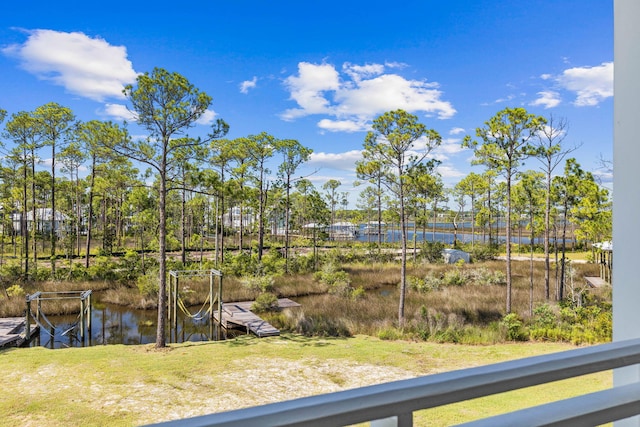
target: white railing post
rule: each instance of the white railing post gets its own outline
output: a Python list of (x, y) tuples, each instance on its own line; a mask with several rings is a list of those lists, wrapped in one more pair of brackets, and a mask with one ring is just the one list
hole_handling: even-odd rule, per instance
[[(640, 337), (640, 311), (637, 307), (640, 303), (640, 276), (637, 269), (638, 245), (640, 238), (639, 216), (640, 206), (640, 195), (638, 187), (640, 180), (640, 125), (640, 3), (636, 0), (614, 0), (614, 142), (613, 237), (614, 250), (613, 265), (613, 341), (618, 341)], [(635, 365), (614, 370), (614, 387), (640, 382), (640, 367)], [(616, 426), (640, 426), (640, 417), (633, 417), (626, 420), (616, 422)]]

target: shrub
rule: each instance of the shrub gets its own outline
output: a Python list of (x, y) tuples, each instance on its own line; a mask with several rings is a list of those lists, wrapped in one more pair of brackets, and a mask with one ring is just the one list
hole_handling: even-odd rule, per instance
[(442, 252), (444, 248), (444, 244), (441, 242), (424, 241), (421, 247), (420, 256), (428, 262), (433, 263), (442, 263), (443, 259)]
[(8, 296), (11, 297), (21, 297), (25, 295), (25, 291), (24, 290), (20, 285), (16, 284), (15, 284), (11, 286), (6, 290)]
[[(263, 255), (262, 259), (262, 263), (260, 267), (260, 271), (264, 274), (277, 274), (283, 272), (285, 269), (286, 260), (284, 258), (282, 254), (279, 250), (275, 248), (271, 248), (267, 253)], [(257, 264), (257, 258), (256, 261)]]
[(475, 243), (471, 251), (471, 258), (472, 262), (485, 261), (494, 259), (497, 253), (497, 248), (487, 244), (481, 244)]
[[(223, 265), (221, 269), (225, 275), (240, 276), (250, 274), (254, 274), (260, 270), (257, 259), (244, 252), (242, 252), (236, 255), (227, 254)], [(263, 257), (263, 264), (267, 256)]]
[(89, 277), (92, 279), (115, 280), (118, 277), (117, 272), (117, 264), (111, 260), (109, 256), (97, 256), (92, 265), (89, 267), (88, 272)]
[[(33, 277), (36, 281), (41, 281), (39, 282), (50, 280), (52, 277), (52, 273), (50, 268), (43, 268), (41, 267), (36, 270), (32, 271)], [(56, 271), (56, 277), (59, 277), (57, 273)]]
[(522, 341), (526, 340), (526, 334), (524, 329), (522, 320), (514, 313), (509, 313), (502, 318), (501, 325), (505, 332), (505, 336), (507, 340), (518, 341)]
[(127, 250), (125, 254), (121, 259), (120, 266), (123, 270), (123, 275), (127, 278), (125, 279), (131, 280), (138, 277), (140, 268), (140, 255), (135, 251)]
[(279, 305), (277, 296), (272, 293), (265, 292), (259, 295), (251, 306), (251, 310), (257, 312), (265, 312), (274, 311), (278, 310)]
[(477, 285), (499, 285), (506, 284), (506, 275), (500, 270), (496, 270), (492, 271), (484, 267), (473, 269), (468, 271), (468, 277)]
[(464, 271), (458, 268), (456, 268), (451, 270), (447, 270), (444, 274), (442, 282), (445, 286), (460, 286), (464, 285), (467, 279), (466, 274), (465, 276)]
[(533, 323), (534, 327), (539, 328), (552, 328), (557, 322), (557, 317), (551, 305), (545, 303), (535, 308), (533, 312), (534, 316)]
[(323, 266), (322, 270), (315, 273), (314, 278), (322, 283), (327, 285), (329, 289), (329, 293), (348, 296), (351, 291), (350, 278), (348, 273), (338, 268), (335, 263), (328, 263)]
[(302, 274), (314, 271), (315, 265), (313, 253), (311, 253), (307, 255), (300, 255), (290, 258), (289, 263), (289, 271), (292, 273)]
[(138, 277), (136, 283), (138, 289), (141, 295), (146, 296), (150, 296), (157, 295), (159, 288), (159, 273), (156, 269), (145, 274)]
[(407, 277), (407, 280), (409, 288), (418, 292), (422, 293), (426, 293), (431, 291), (435, 291), (439, 290), (442, 285), (442, 280), (435, 276), (433, 272), (429, 272), (423, 279), (413, 276)]
[(16, 261), (11, 261), (6, 264), (0, 267), (0, 277), (2, 281), (15, 281), (22, 280), (23, 276), (22, 267), (21, 263)]
[(358, 286), (360, 287), (351, 290), (350, 297), (353, 300), (355, 300), (363, 298), (366, 294), (365, 290), (362, 286)]
[(244, 276), (241, 280), (241, 282), (245, 288), (254, 291), (258, 291), (263, 293), (272, 291), (274, 287), (274, 281), (273, 276)]

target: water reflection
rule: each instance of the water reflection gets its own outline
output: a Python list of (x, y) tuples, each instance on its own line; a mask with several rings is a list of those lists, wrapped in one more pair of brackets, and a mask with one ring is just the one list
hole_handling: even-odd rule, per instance
[[(157, 310), (140, 310), (99, 302), (92, 302), (91, 328), (85, 325), (84, 337), (80, 331), (79, 315), (47, 316), (49, 321), (55, 326), (54, 330), (40, 330), (39, 335), (31, 341), (30, 346), (43, 346), (51, 348), (79, 347), (112, 344), (134, 345), (155, 343), (156, 339), (157, 319)], [(166, 340), (170, 343), (223, 340), (243, 333), (243, 331), (221, 329), (214, 320), (213, 324), (208, 317), (193, 319), (179, 312), (176, 328), (170, 328), (167, 321)]]

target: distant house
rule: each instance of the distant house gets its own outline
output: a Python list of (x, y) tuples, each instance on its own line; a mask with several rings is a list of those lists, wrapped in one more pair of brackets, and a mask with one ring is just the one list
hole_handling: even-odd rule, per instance
[[(39, 208), (35, 210), (35, 230), (39, 233), (46, 234), (50, 234), (52, 229), (53, 229), (58, 237), (62, 236), (69, 226), (70, 221), (68, 216), (58, 211), (54, 216), (51, 208)], [(20, 234), (22, 230), (22, 213), (13, 213), (12, 218), (13, 228), (16, 233)], [(30, 210), (26, 215), (27, 228), (30, 230), (34, 230), (34, 218), (33, 211)]]
[(255, 217), (253, 209), (245, 207), (242, 211), (242, 216), (241, 213), (241, 209), (238, 207), (233, 207), (230, 213), (223, 214), (223, 223), (225, 227), (231, 227), (229, 228), (239, 229), (242, 221), (243, 227), (249, 227), (253, 225), (255, 221)]
[(329, 236), (331, 240), (349, 240), (353, 239), (358, 236), (359, 230), (358, 225), (348, 222), (338, 222), (331, 224), (328, 228)]

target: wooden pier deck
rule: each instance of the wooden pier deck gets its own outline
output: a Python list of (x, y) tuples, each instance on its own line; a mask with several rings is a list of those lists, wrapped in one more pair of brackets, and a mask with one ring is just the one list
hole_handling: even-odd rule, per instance
[(585, 276), (584, 278), (587, 286), (594, 288), (599, 288), (608, 285), (608, 282), (601, 278), (602, 277), (592, 276)]
[[(0, 318), (0, 348), (10, 346), (19, 346), (23, 344), (25, 339), (25, 324), (26, 322), (24, 317), (15, 317), (11, 318)], [(31, 334), (39, 333), (37, 325), (31, 325)]]
[[(242, 302), (235, 302), (223, 303), (222, 310), (222, 318), (221, 325), (226, 328), (240, 327), (245, 328), (259, 337), (274, 336), (280, 335), (280, 331), (276, 328), (261, 318), (250, 310), (254, 301), (246, 301)], [(287, 298), (278, 299), (278, 307), (283, 308), (297, 307), (301, 305)], [(215, 320), (219, 322), (217, 309), (214, 313)]]

